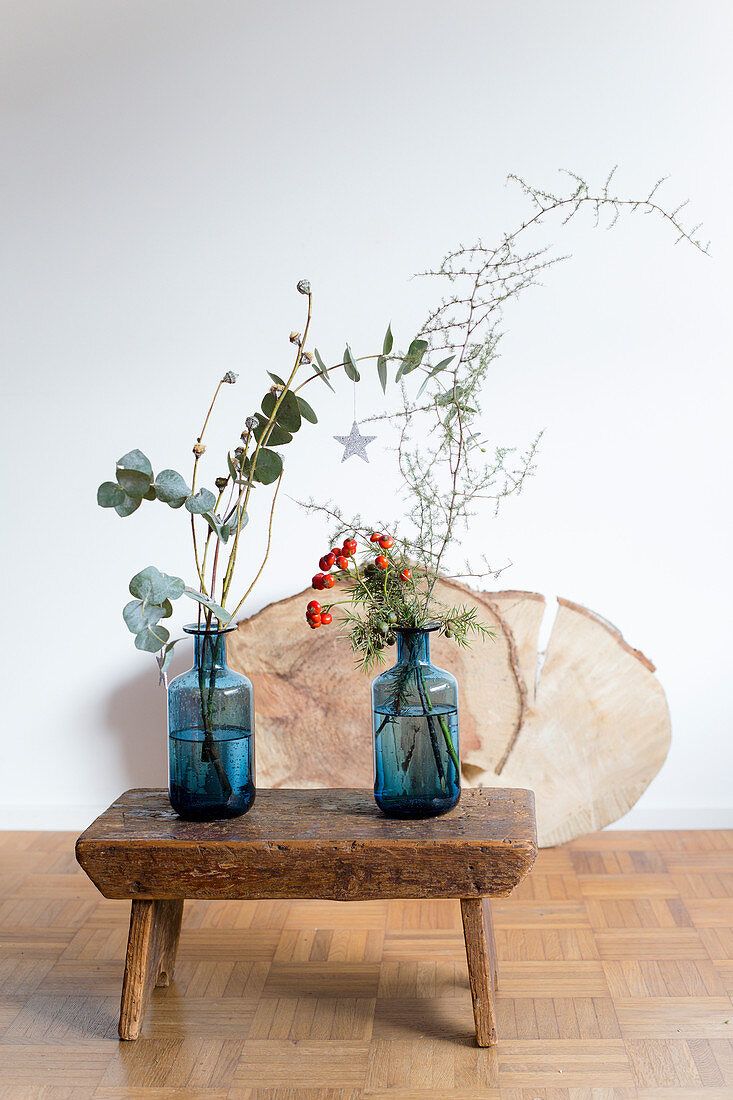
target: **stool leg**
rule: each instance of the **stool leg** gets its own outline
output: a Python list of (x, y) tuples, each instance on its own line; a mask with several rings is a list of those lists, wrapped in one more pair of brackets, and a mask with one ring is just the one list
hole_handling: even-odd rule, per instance
[(486, 929), (487, 941), (491, 962), (494, 991), (496, 993), (499, 987), (498, 978), (498, 957), (490, 900), (485, 896), (482, 900), (483, 917)]
[(172, 976), (182, 917), (183, 900), (133, 899), (132, 904), (119, 1023), (119, 1034), (122, 1039), (133, 1040), (138, 1037), (149, 998), (155, 985), (167, 985)]
[(461, 902), (461, 908), (477, 1041), (479, 1046), (486, 1047), (496, 1044), (497, 1040), (494, 994), (493, 965), (491, 959), (481, 898), (463, 898)]

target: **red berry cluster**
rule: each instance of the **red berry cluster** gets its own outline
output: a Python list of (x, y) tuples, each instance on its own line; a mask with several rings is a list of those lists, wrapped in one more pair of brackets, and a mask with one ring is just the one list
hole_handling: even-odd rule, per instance
[[(342, 547), (334, 547), (319, 560), (319, 567), (321, 571), (312, 578), (312, 588), (318, 591), (334, 588), (336, 578), (328, 572), (336, 565), (340, 570), (347, 571), (349, 567), (349, 558), (353, 556), (357, 549), (357, 543), (355, 539), (351, 538), (345, 541)], [(323, 610), (319, 602), (313, 599), (308, 605), (306, 612), (306, 620), (312, 629), (325, 625), (331, 624), (333, 620), (332, 614), (327, 610)]]
[[(335, 567), (345, 573), (349, 570), (351, 560), (354, 556), (358, 547), (357, 541), (353, 537), (345, 540), (342, 547), (333, 547), (319, 559), (319, 572), (312, 577), (312, 588), (318, 591), (334, 588), (336, 578), (329, 572)], [(333, 619), (330, 609), (331, 605), (326, 605), (325, 610), (317, 600), (312, 600), (307, 604), (306, 619), (312, 629), (332, 623)], [(389, 551), (394, 545), (394, 540), (391, 536), (373, 531), (369, 541), (383, 551)], [(373, 566), (384, 571), (390, 567), (389, 559), (382, 553), (373, 558)], [(400, 578), (404, 583), (412, 579), (412, 570), (406, 567), (399, 572)]]
[(322, 609), (321, 604), (317, 601), (313, 600), (308, 603), (306, 613), (306, 619), (310, 626), (314, 629), (323, 625), (329, 625), (333, 620), (331, 613)]
[[(390, 536), (375, 532), (370, 535), (370, 542), (378, 544), (382, 550), (388, 550), (394, 546), (394, 539)], [(375, 567), (385, 571), (389, 565), (388, 559), (383, 554), (377, 556), (374, 560)], [(405, 582), (409, 581), (412, 577), (412, 571), (408, 568), (403, 568), (399, 574), (401, 580)]]

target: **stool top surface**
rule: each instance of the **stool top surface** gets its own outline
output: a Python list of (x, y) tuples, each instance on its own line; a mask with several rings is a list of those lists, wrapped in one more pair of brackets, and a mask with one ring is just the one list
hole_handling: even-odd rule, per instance
[(389, 818), (380, 812), (369, 789), (258, 789), (252, 810), (240, 817), (209, 822), (185, 821), (171, 807), (164, 789), (129, 789), (106, 810), (79, 838), (83, 843), (149, 843), (249, 845), (281, 840), (302, 845), (320, 845), (338, 840), (377, 844), (404, 841), (414, 845), (439, 841), (460, 845), (468, 841), (503, 845), (536, 843), (536, 831), (533, 792), (522, 789), (463, 789), (458, 805), (448, 813), (430, 818), (411, 820)]
[(287, 898), (300, 897), (358, 900), (380, 897), (437, 897), (506, 896), (531, 868), (536, 852), (536, 830), (533, 792), (522, 789), (464, 789), (458, 806), (442, 816), (417, 820), (389, 819), (378, 810), (370, 789), (259, 789), (251, 811), (241, 817), (211, 822), (188, 822), (176, 816), (163, 789), (128, 790), (81, 835), (76, 844), (77, 860), (105, 896), (120, 898)]

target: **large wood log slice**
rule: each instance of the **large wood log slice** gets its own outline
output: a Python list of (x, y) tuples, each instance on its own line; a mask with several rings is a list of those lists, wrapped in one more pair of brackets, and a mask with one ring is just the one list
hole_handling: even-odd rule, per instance
[[(436, 594), (444, 603), (474, 606), (496, 635), (465, 650), (433, 634), (430, 646), (434, 662), (455, 674), (460, 686), (460, 730), (463, 779), (466, 786), (529, 787), (535, 791), (540, 846), (551, 846), (614, 822), (632, 807), (663, 764), (670, 744), (670, 720), (664, 693), (649, 659), (628, 645), (613, 625), (582, 606), (560, 598), (547, 649), (540, 655), (538, 641), (546, 607), (544, 597), (532, 592), (477, 593), (453, 582), (441, 581)], [(311, 589), (271, 605), (241, 624), (229, 640), (230, 664), (250, 676), (255, 684), (257, 781), (271, 787), (364, 787), (372, 784), (370, 684), (372, 678), (356, 671), (350, 646), (335, 627), (310, 631), (304, 619), (305, 605), (312, 595)], [(387, 649), (390, 664), (396, 651)]]

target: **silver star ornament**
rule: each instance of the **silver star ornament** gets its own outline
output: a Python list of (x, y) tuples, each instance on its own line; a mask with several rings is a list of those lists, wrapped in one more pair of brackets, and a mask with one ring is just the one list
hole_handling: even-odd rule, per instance
[(332, 437), (338, 442), (344, 446), (344, 453), (342, 457), (342, 462), (355, 455), (361, 457), (366, 463), (370, 462), (366, 453), (366, 446), (377, 438), (374, 436), (365, 436), (361, 434), (358, 424), (354, 421), (349, 435), (344, 437), (338, 436)]

